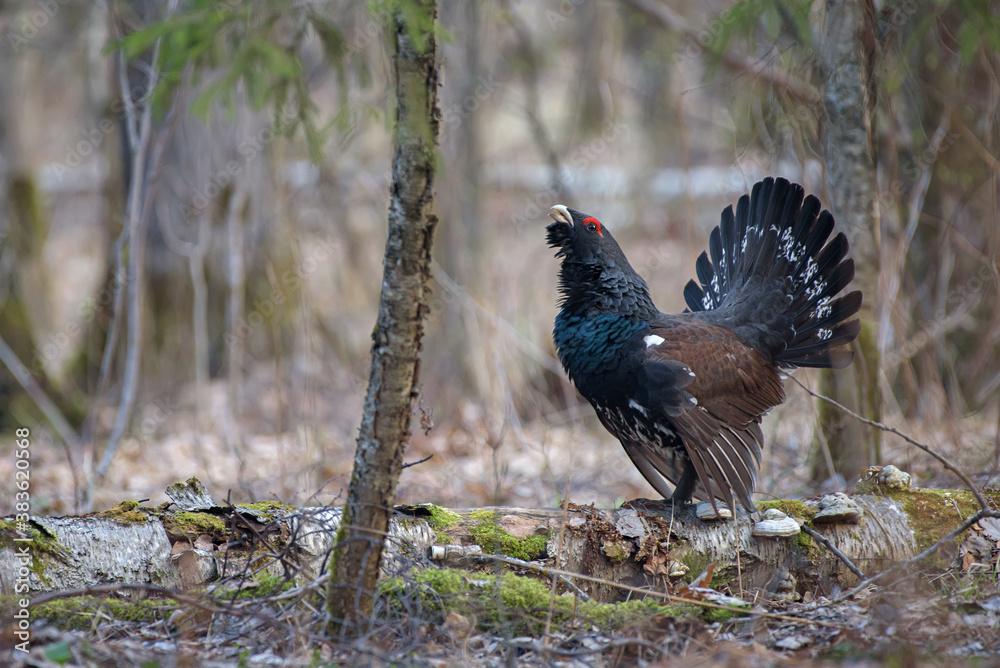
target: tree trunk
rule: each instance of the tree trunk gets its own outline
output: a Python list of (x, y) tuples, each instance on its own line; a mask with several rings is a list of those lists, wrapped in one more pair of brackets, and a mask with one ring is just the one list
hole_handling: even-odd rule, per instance
[(395, 47), (394, 70), (397, 102), (392, 179), (382, 286), (377, 322), (373, 333), (372, 363), (348, 497), (331, 564), (329, 608), (332, 617), (331, 632), (357, 632), (372, 609), (372, 600), (406, 446), (409, 439), (414, 402), (418, 393), (419, 355), (428, 300), (432, 241), (437, 219), (433, 212), (433, 188), (439, 131), (437, 47), (435, 34), (436, 0), (413, 0), (414, 13), (394, 15), (392, 22)]
[[(878, 386), (879, 357), (873, 332), (877, 294), (879, 214), (873, 153), (872, 128), (874, 103), (875, 17), (871, 0), (827, 0), (818, 53), (823, 86), (824, 121), (821, 127), (828, 192), (827, 201), (840, 229), (847, 235), (856, 265), (855, 286), (863, 291), (862, 330), (855, 344), (855, 362), (850, 370), (820, 372), (820, 392), (857, 412), (881, 420), (881, 399)], [(830, 471), (826, 459), (818, 448), (812, 467), (814, 481), (824, 480), (837, 473), (850, 483), (867, 466), (877, 464), (880, 452), (880, 431), (857, 422), (823, 401), (819, 407), (820, 427), (825, 444), (829, 449), (834, 471)]]

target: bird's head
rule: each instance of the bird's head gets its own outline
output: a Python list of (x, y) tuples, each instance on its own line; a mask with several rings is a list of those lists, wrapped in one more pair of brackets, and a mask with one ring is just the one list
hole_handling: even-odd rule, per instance
[(555, 221), (547, 226), (547, 243), (558, 250), (555, 256), (563, 258), (560, 276), (560, 290), (564, 296), (564, 305), (596, 301), (600, 309), (630, 313), (653, 309), (645, 282), (633, 269), (609, 229), (596, 218), (561, 205), (555, 205), (548, 214)]
[(564, 263), (605, 265), (611, 267), (625, 267), (629, 264), (622, 251), (609, 230), (596, 218), (561, 205), (552, 206), (548, 215), (555, 221), (547, 226), (547, 242), (551, 247), (559, 249), (555, 256), (565, 258)]

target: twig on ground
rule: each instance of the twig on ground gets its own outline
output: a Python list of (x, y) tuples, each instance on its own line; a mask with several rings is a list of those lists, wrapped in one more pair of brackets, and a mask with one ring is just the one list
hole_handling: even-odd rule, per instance
[[(561, 564), (562, 551), (569, 508), (569, 499), (571, 479), (571, 475), (567, 479), (563, 501), (563, 508), (564, 512), (561, 520), (556, 559), (556, 565)], [(551, 581), (549, 606), (545, 626), (545, 636), (549, 636), (554, 611), (554, 607), (557, 576), (553, 575)], [(585, 597), (586, 595), (573, 584), (564, 578), (562, 580), (568, 583), (574, 590)]]
[(818, 532), (804, 525), (801, 528), (801, 530), (828, 549), (848, 567), (848, 569), (863, 581), (867, 578), (849, 559), (849, 558), (837, 548), (824, 536)]

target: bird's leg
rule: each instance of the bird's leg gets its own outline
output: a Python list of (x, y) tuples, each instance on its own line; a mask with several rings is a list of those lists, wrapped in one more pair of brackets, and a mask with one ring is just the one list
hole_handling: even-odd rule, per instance
[(697, 475), (692, 462), (687, 462), (680, 478), (670, 497), (658, 500), (639, 498), (624, 502), (622, 508), (652, 507), (658, 510), (669, 510), (673, 512), (679, 511), (691, 503), (694, 487), (697, 481)]
[(675, 488), (671, 498), (672, 503), (676, 508), (681, 508), (691, 502), (694, 487), (697, 480), (697, 476), (696, 471), (692, 463), (688, 461), (685, 466), (683, 473)]

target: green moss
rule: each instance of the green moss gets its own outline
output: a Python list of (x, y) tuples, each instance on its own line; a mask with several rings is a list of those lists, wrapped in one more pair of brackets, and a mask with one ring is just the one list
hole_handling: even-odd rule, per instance
[(438, 529), (444, 529), (458, 524), (462, 519), (460, 515), (448, 510), (432, 504), (425, 504), (430, 513), (428, 521), (433, 528)]
[(763, 512), (771, 508), (775, 508), (790, 516), (798, 517), (806, 520), (810, 520), (818, 513), (818, 508), (801, 500), (785, 499), (779, 499), (777, 500), (765, 501), (757, 503), (758, 509)]
[(268, 597), (294, 588), (298, 584), (293, 580), (282, 575), (267, 575), (260, 572), (252, 581), (243, 583), (239, 589), (220, 589), (214, 594), (217, 598), (225, 600), (242, 599), (254, 599)]
[(205, 490), (204, 486), (198, 478), (194, 477), (190, 477), (184, 483), (178, 482), (169, 485), (165, 491), (167, 496), (172, 499), (176, 497), (186, 497), (191, 493), (197, 496), (205, 495)]
[(794, 538), (794, 540), (797, 544), (799, 549), (811, 560), (818, 555), (816, 553), (818, 547), (814, 542), (811, 536), (804, 531), (800, 531)]
[(123, 524), (129, 524), (144, 523), (149, 521), (150, 517), (141, 507), (139, 502), (134, 500), (127, 500), (111, 508), (96, 514), (97, 516), (116, 520)]
[(276, 510), (290, 511), (294, 511), (294, 508), (290, 505), (275, 501), (266, 500), (252, 503), (236, 504), (236, 508), (244, 508), (264, 512)]
[(202, 512), (179, 511), (168, 515), (163, 520), (165, 529), (169, 535), (180, 536), (205, 533), (217, 537), (222, 537), (228, 535), (226, 523), (223, 518), (210, 513)]
[(118, 599), (84, 596), (55, 600), (32, 607), (32, 618), (46, 618), (54, 625), (65, 630), (90, 630), (94, 624), (121, 622), (149, 623), (170, 613), (177, 604), (171, 600), (158, 600), (124, 601)]
[(283, 517), (289, 513), (295, 513), (295, 508), (289, 505), (275, 501), (268, 500), (242, 504), (236, 504), (236, 509), (244, 509), (254, 511), (262, 514), (264, 519), (268, 521), (274, 521)]
[(700, 609), (700, 615), (707, 623), (722, 623), (727, 622), (735, 618), (742, 617), (748, 614), (750, 607), (748, 603), (747, 608), (747, 612), (742, 612), (730, 609), (725, 609), (702, 607)]
[(467, 589), (467, 579), (464, 574), (460, 571), (445, 569), (439, 570), (433, 569), (424, 571), (418, 575), (417, 581), (421, 583), (429, 586), (437, 593), (443, 595), (456, 594)]
[(65, 562), (69, 556), (64, 546), (60, 544), (53, 533), (40, 524), (32, 521), (21, 523), (14, 520), (0, 521), (0, 547), (15, 549), (26, 547), (32, 558), (30, 569), (45, 585), (51, 583), (45, 572), (45, 562), (43, 555)]
[(498, 552), (504, 555), (527, 561), (539, 556), (547, 554), (546, 548), (548, 540), (546, 536), (533, 534), (522, 539), (518, 539), (502, 529), (497, 522), (498, 517), (496, 513), (491, 511), (474, 511), (469, 518), (481, 520), (479, 524), (472, 526), (469, 531), (475, 542), (486, 553), (494, 554)]
[(560, 624), (576, 619), (604, 628), (616, 628), (638, 618), (668, 612), (681, 614), (680, 609), (688, 606), (664, 606), (659, 599), (652, 597), (611, 604), (592, 601), (582, 602), (571, 594), (559, 594), (552, 598), (550, 583), (511, 573), (499, 575), (473, 574), (466, 571), (445, 569), (430, 569), (417, 573), (410, 581), (400, 577), (386, 579), (380, 585), (380, 594), (391, 601), (395, 597), (420, 595), (428, 607), (437, 606), (443, 619), (451, 610), (475, 618), (484, 626), (495, 623), (513, 624), (517, 633), (537, 633), (543, 629), (551, 600), (553, 611), (553, 622)]
[[(683, 577), (684, 582), (690, 582), (708, 567), (710, 560), (707, 555), (698, 552), (694, 550), (687, 550), (680, 554), (679, 561), (685, 565), (689, 570)], [(672, 550), (671, 555), (675, 554)]]
[(614, 563), (620, 563), (626, 560), (630, 556), (630, 552), (621, 544), (617, 543), (606, 542), (603, 547), (603, 553)]
[(907, 515), (914, 533), (914, 539), (918, 552), (926, 549), (955, 528), (961, 519), (975, 513), (980, 507), (971, 492), (956, 490), (917, 489), (891, 491), (885, 495), (900, 504)]

